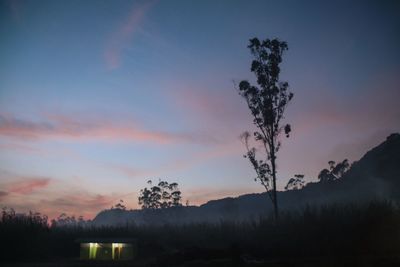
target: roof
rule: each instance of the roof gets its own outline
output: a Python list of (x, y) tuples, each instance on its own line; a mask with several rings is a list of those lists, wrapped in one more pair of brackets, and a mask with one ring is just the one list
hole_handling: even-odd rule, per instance
[(79, 238), (75, 240), (75, 242), (80, 243), (135, 243), (136, 241), (136, 239), (132, 238), (125, 238), (117, 237), (115, 238), (111, 237), (103, 238), (95, 237), (91, 237), (89, 238)]

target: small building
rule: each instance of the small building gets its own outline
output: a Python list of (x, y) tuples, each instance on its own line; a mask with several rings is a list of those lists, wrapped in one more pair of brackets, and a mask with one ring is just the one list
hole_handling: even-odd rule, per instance
[(131, 260), (136, 256), (137, 252), (137, 245), (135, 239), (121, 238), (81, 238), (76, 240), (76, 242), (80, 243), (80, 259), (85, 260)]

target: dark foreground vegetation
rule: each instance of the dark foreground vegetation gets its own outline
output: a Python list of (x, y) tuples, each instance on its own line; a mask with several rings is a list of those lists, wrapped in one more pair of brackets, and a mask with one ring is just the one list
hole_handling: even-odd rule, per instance
[(74, 242), (77, 237), (113, 237), (136, 238), (138, 242), (138, 255), (135, 261), (112, 264), (114, 266), (394, 266), (400, 264), (400, 208), (398, 204), (387, 201), (373, 201), (367, 204), (347, 204), (316, 207), (308, 207), (298, 212), (282, 213), (277, 223), (271, 218), (261, 218), (257, 221), (242, 223), (222, 222), (215, 224), (201, 224), (150, 226), (129, 225), (118, 227), (62, 226), (50, 227), (46, 218), (37, 214), (17, 215), (9, 211), (3, 211), (0, 226), (0, 248), (2, 265), (11, 266), (106, 266), (110, 262), (79, 262), (79, 244)]

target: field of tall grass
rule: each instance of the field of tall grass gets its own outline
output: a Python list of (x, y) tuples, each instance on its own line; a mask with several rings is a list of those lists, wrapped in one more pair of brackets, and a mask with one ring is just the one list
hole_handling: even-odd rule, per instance
[(78, 238), (99, 237), (113, 237), (136, 238), (138, 242), (138, 257), (132, 262), (119, 263), (119, 266), (184, 266), (309, 266), (343, 266), (347, 263), (351, 266), (390, 266), (400, 263), (400, 207), (395, 203), (387, 201), (374, 201), (367, 204), (341, 204), (318, 207), (310, 206), (300, 211), (294, 211), (280, 214), (278, 222), (270, 218), (260, 218), (256, 221), (241, 223), (223, 221), (213, 224), (199, 223), (199, 224), (151, 226), (139, 226), (132, 224), (114, 227), (70, 226), (48, 226), (47, 217), (32, 213), (22, 216), (4, 209), (0, 223), (0, 240), (1, 262), (11, 264), (17, 262), (26, 266), (35, 266), (33, 262), (41, 262), (43, 266), (52, 266), (52, 262), (64, 262), (53, 266), (105, 266), (103, 262), (83, 263), (79, 262), (79, 244), (74, 241)]

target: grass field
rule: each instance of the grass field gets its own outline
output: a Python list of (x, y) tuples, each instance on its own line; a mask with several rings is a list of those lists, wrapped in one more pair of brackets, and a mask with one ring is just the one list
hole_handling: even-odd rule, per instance
[[(268, 218), (246, 223), (222, 222), (214, 224), (203, 223), (183, 225), (143, 226), (133, 225), (116, 227), (51, 227), (38, 217), (30, 216), (21, 217), (3, 213), (0, 225), (1, 266), (210, 266), (400, 266), (400, 209), (397, 204), (386, 201), (375, 201), (364, 205), (340, 204), (321, 207), (307, 208), (301, 211), (282, 214), (278, 222)], [(134, 238), (138, 240), (138, 253), (135, 260), (120, 262), (98, 261), (79, 261), (79, 244), (74, 240), (81, 237), (115, 237)]]

